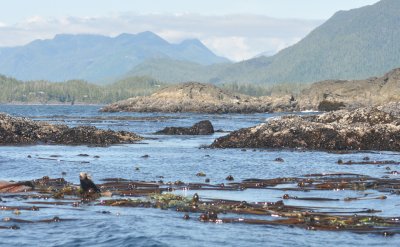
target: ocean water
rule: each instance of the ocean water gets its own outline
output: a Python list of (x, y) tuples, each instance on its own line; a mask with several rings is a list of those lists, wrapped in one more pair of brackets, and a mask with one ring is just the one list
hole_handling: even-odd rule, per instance
[[(372, 160), (391, 160), (400, 161), (400, 152), (367, 152), (340, 154), (323, 152), (295, 150), (235, 149), (205, 149), (200, 147), (211, 144), (214, 139), (228, 133), (220, 132), (210, 136), (161, 136), (151, 134), (168, 126), (189, 126), (201, 120), (210, 120), (216, 130), (230, 131), (255, 125), (282, 114), (227, 114), (221, 115), (199, 114), (135, 113), (103, 113), (98, 111), (101, 106), (26, 106), (0, 105), (0, 112), (72, 126), (81, 125), (92, 125), (104, 129), (125, 130), (132, 131), (147, 138), (139, 143), (99, 147), (54, 145), (0, 146), (0, 180), (12, 180), (17, 181), (37, 179), (44, 176), (63, 177), (68, 181), (79, 184), (79, 172), (84, 171), (90, 173), (97, 184), (101, 179), (113, 177), (144, 181), (157, 181), (161, 175), (164, 181), (204, 182), (204, 177), (197, 177), (195, 173), (204, 172), (213, 184), (226, 183), (225, 177), (230, 174), (238, 181), (250, 178), (268, 178), (300, 176), (311, 173), (324, 173), (347, 172), (368, 175), (375, 177), (388, 176), (387, 169), (400, 170), (398, 165), (339, 166), (337, 160), (360, 160), (367, 155)], [(0, 219), (10, 217), (31, 220), (38, 220), (56, 217), (72, 220), (55, 223), (18, 223), (19, 230), (0, 230), (0, 246), (255, 246), (259, 245), (274, 246), (374, 246), (378, 245), (393, 246), (400, 246), (400, 236), (386, 237), (373, 234), (358, 234), (346, 232), (311, 231), (283, 226), (267, 226), (259, 225), (203, 223), (197, 220), (198, 215), (192, 214), (191, 220), (183, 220), (183, 213), (167, 210), (139, 208), (109, 207), (86, 205), (79, 207), (46, 205), (39, 211), (21, 211), (21, 215), (14, 215), (12, 211), (0, 211)], [(290, 200), (284, 204), (293, 205), (305, 205), (343, 207), (354, 209), (377, 209), (383, 211), (375, 215), (386, 216), (399, 216), (400, 196), (387, 194), (387, 200), (362, 200), (349, 203), (342, 200), (333, 202), (311, 202)], [(275, 201), (280, 200), (283, 192), (275, 190), (260, 190), (248, 189), (243, 191), (199, 191), (183, 190), (174, 192), (186, 196), (191, 196), (196, 192), (203, 198), (220, 198), (252, 202)], [(362, 196), (366, 191), (338, 191), (304, 192), (290, 192), (292, 196), (340, 198)], [(3, 197), (6, 205), (31, 206), (27, 201)], [(371, 196), (383, 195), (375, 191), (367, 191)], [(279, 157), (284, 158), (283, 163), (273, 161)], [(0, 222), (0, 226), (8, 226), (8, 222)], [(47, 159), (54, 155), (58, 155), (57, 159)], [(388, 175), (393, 178), (398, 179), (398, 175)], [(145, 160), (142, 155), (150, 155)], [(84, 157), (78, 154), (89, 154)], [(108, 210), (109, 214), (101, 213)]]

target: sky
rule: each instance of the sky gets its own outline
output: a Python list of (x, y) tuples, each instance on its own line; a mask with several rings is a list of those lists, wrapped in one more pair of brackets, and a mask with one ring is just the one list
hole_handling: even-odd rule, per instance
[(51, 0), (0, 0), (0, 47), (24, 45), (36, 39), (49, 39), (60, 33), (79, 34), (100, 34), (110, 36), (116, 36), (121, 33), (136, 33), (146, 31), (152, 31), (172, 43), (178, 43), (186, 39), (197, 38), (218, 55), (224, 56), (235, 61), (239, 61), (250, 58), (262, 53), (268, 55), (274, 54), (280, 50), (297, 42), (339, 10), (348, 10), (376, 3), (378, 0), (52, 0)]

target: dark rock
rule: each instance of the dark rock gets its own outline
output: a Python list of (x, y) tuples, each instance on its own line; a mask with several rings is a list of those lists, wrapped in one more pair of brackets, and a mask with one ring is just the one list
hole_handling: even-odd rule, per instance
[(26, 118), (12, 117), (6, 114), (0, 114), (0, 141), (0, 145), (34, 144), (38, 143), (47, 144), (81, 145), (82, 144), (107, 146), (106, 145), (125, 143), (132, 143), (143, 139), (143, 138), (131, 132), (106, 130), (101, 130), (92, 126), (80, 126), (72, 128), (65, 125), (55, 125), (44, 122), (30, 120)]
[(361, 108), (356, 110), (343, 110), (325, 113), (320, 115), (310, 116), (297, 116), (293, 115), (272, 119), (267, 122), (254, 127), (242, 129), (233, 132), (226, 136), (216, 139), (211, 146), (214, 148), (297, 148), (315, 150), (375, 150), (400, 151), (400, 129), (399, 118), (376, 108)]
[(206, 183), (210, 183), (210, 179), (208, 178), (206, 178), (205, 181)]
[(207, 176), (206, 175), (204, 172), (200, 172), (196, 174), (196, 176), (203, 177)]
[(278, 162), (284, 162), (283, 158), (277, 157), (279, 158), (277, 158), (273, 161)]
[(324, 100), (320, 102), (317, 109), (319, 110), (317, 111), (333, 111), (340, 110), (344, 108), (345, 108), (345, 104), (342, 102), (332, 101)]
[(160, 131), (156, 132), (156, 134), (171, 135), (209, 135), (214, 133), (214, 129), (213, 126), (209, 120), (204, 120), (195, 124), (191, 127), (167, 127)]
[(235, 180), (233, 179), (235, 178), (231, 175), (228, 175), (226, 178), (226, 180), (231, 181)]

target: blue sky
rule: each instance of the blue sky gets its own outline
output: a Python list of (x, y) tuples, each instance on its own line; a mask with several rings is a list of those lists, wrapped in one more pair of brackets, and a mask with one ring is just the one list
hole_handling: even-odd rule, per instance
[(217, 54), (225, 56), (237, 61), (249, 58), (263, 52), (273, 54), (286, 47), (295, 43), (339, 10), (347, 10), (375, 3), (379, 0), (200, 0), (150, 0), (144, 1), (132, 0), (5, 0), (0, 0), (0, 46), (13, 46), (25, 44), (35, 39), (44, 39), (51, 38), (58, 33), (89, 33), (113, 36), (123, 32), (134, 33), (145, 31), (152, 31), (171, 42), (176, 43), (188, 38), (198, 38)]

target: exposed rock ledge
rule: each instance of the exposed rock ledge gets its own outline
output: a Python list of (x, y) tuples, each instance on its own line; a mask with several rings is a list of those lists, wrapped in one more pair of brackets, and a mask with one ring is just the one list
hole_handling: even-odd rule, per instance
[(270, 120), (267, 122), (254, 127), (242, 129), (235, 131), (228, 135), (215, 140), (211, 147), (218, 148), (298, 148), (316, 150), (377, 150), (400, 151), (400, 120), (393, 110), (400, 106), (399, 104), (392, 105), (376, 108), (362, 108), (355, 110), (342, 110), (314, 116), (296, 116), (292, 115)]
[(81, 126), (70, 128), (65, 125), (55, 125), (44, 122), (33, 121), (27, 118), (12, 117), (6, 114), (0, 113), (0, 145), (35, 144), (39, 143), (48, 144), (55, 144), (78, 145), (82, 144), (89, 145), (105, 145), (125, 143), (131, 143), (144, 139), (134, 133), (122, 131), (118, 132), (110, 130), (101, 130), (94, 127), (86, 126)]
[(191, 127), (167, 127), (155, 133), (155, 134), (172, 135), (210, 135), (214, 133), (214, 129), (212, 123), (208, 120), (204, 120), (195, 124)]
[(253, 97), (229, 92), (210, 84), (206, 84), (191, 82), (171, 86), (160, 90), (149, 96), (139, 97), (132, 98), (109, 105), (101, 109), (101, 111), (110, 112), (128, 111), (129, 112), (189, 112), (212, 113), (255, 113), (277, 111), (291, 111), (295, 106), (294, 102), (289, 96), (282, 98), (260, 97)]

